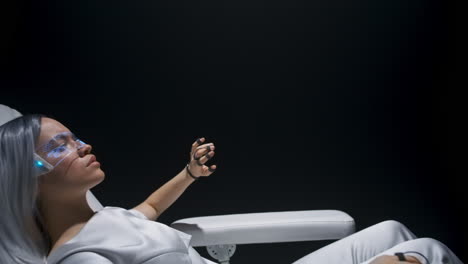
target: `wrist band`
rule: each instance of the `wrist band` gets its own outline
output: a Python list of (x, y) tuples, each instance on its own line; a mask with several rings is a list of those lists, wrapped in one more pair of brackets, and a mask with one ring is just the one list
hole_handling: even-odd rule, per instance
[(400, 252), (398, 252), (393, 255), (397, 256), (399, 261), (406, 261), (407, 259), (405, 257), (404, 253)]
[(191, 177), (196, 180), (201, 177), (199, 176), (197, 177), (192, 174), (189, 169), (189, 165), (187, 163), (186, 168), (186, 170), (190, 177)]

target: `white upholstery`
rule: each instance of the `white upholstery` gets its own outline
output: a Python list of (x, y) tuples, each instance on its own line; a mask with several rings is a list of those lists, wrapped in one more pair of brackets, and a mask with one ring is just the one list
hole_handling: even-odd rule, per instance
[[(7, 122), (20, 116), (22, 116), (22, 114), (16, 110), (2, 104), (0, 104), (0, 126)], [(88, 191), (87, 194), (87, 200), (90, 207), (93, 211), (97, 211), (102, 209), (103, 207), (102, 205), (91, 192), (92, 191)]]
[(354, 233), (355, 229), (354, 220), (347, 214), (343, 212), (335, 210), (311, 210), (307, 211), (300, 211), (253, 213), (188, 218), (179, 220), (171, 224), (171, 227), (192, 235), (191, 246), (204, 246), (226, 244), (242, 244), (265, 243), (320, 240), (324, 240), (339, 239)]
[(5, 105), (0, 104), (0, 126), (7, 122), (20, 116), (21, 116), (21, 113), (20, 113), (14, 109), (11, 108)]
[(100, 210), (103, 209), (103, 206), (93, 194), (89, 189), (86, 196), (88, 204), (93, 211), (95, 212)]

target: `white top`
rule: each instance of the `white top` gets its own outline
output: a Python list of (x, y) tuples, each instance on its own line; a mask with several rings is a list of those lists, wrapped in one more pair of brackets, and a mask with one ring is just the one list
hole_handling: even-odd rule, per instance
[(191, 235), (187, 234), (155, 221), (151, 221), (142, 213), (133, 209), (129, 210), (117, 207), (106, 206), (94, 215), (73, 238), (53, 251), (47, 259), (48, 264), (84, 264), (88, 263), (97, 264), (213, 264), (213, 262), (203, 258), (190, 246)]

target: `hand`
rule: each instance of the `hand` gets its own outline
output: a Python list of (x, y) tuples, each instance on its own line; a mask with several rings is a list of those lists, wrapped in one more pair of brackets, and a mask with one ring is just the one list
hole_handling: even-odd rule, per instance
[(205, 177), (210, 175), (216, 170), (216, 165), (211, 165), (210, 167), (205, 165), (204, 164), (215, 155), (214, 151), (215, 147), (213, 143), (208, 143), (204, 144), (202, 143), (206, 141), (204, 137), (197, 139), (192, 145), (190, 156), (189, 169), (192, 174), (196, 177), (202, 176)]
[(415, 257), (409, 256), (405, 256), (406, 260), (407, 261), (399, 261), (397, 256), (383, 255), (378, 257), (368, 264), (412, 264), (410, 263), (417, 264), (422, 264)]

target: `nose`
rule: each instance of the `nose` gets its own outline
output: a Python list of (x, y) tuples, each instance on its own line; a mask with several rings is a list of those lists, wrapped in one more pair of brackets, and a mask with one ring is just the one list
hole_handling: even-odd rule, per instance
[(80, 146), (77, 150), (79, 156), (82, 157), (83, 157), (88, 154), (91, 153), (92, 147), (91, 145), (87, 144)]

